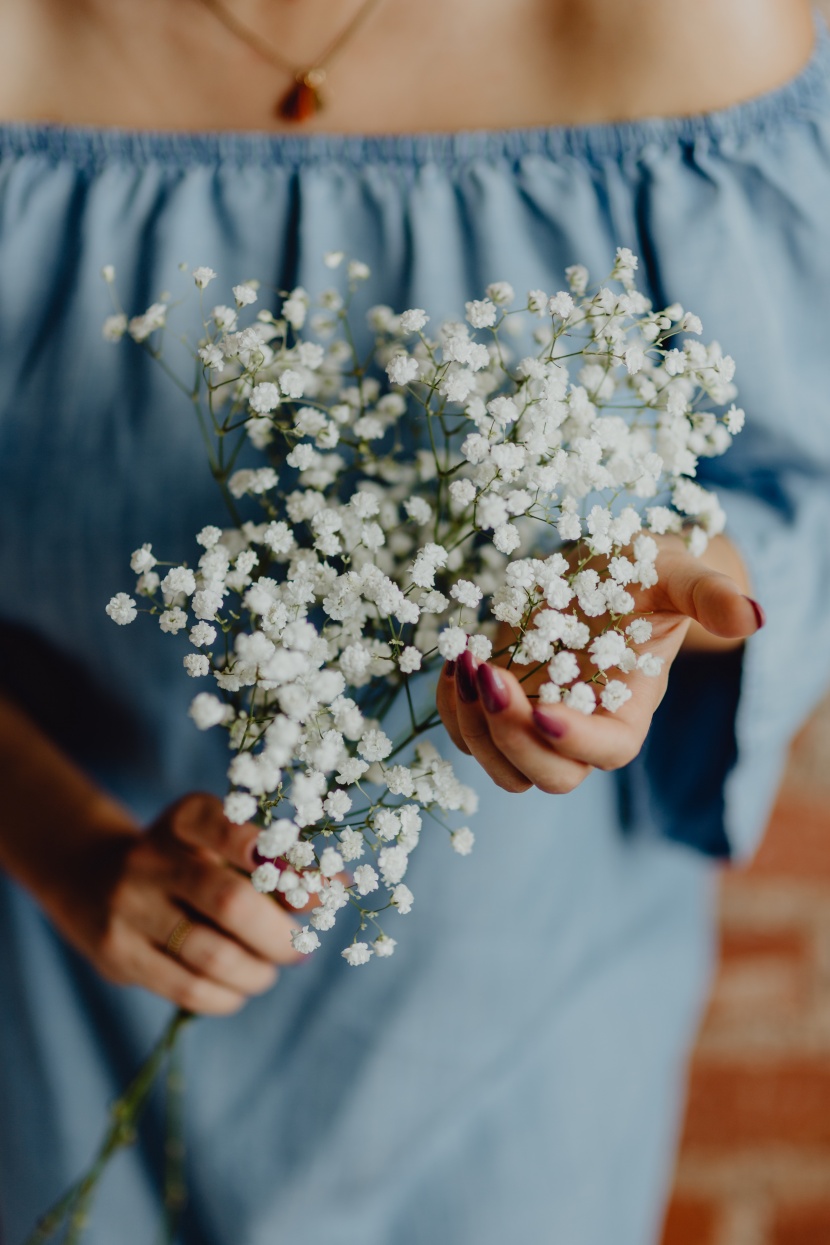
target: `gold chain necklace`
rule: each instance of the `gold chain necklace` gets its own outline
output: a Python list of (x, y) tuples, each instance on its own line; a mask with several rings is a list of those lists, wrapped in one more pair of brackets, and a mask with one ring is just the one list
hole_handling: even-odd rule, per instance
[(274, 109), (275, 115), (284, 120), (297, 123), (305, 121), (316, 114), (325, 104), (319, 90), (325, 81), (330, 63), (364, 24), (384, 0), (365, 0), (349, 23), (336, 35), (313, 61), (303, 67), (291, 62), (254, 30), (243, 23), (219, 0), (202, 0), (203, 5), (234, 35), (278, 69), (292, 76), (292, 85), (278, 100)]

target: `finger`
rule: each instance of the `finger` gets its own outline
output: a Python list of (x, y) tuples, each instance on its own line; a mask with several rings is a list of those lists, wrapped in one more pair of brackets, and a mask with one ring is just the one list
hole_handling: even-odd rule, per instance
[(476, 677), (477, 664), (468, 651), (463, 653), (456, 664), (455, 680), (456, 684), (456, 708), (458, 725), (468, 750), (482, 766), (499, 787), (510, 792), (524, 792), (533, 784), (524, 771), (512, 760), (505, 756), (491, 736), (488, 720), (479, 695)]
[(588, 716), (561, 703), (554, 705), (539, 704), (533, 710), (533, 724), (539, 736), (555, 749), (558, 755), (576, 760), (602, 770), (613, 770), (630, 763), (639, 753), (645, 741), (652, 714), (641, 707), (625, 717), (621, 709), (613, 716), (600, 710)]
[(273, 985), (277, 975), (273, 964), (242, 947), (238, 942), (199, 922), (193, 912), (186, 913), (169, 900), (166, 895), (156, 892), (150, 895), (143, 889), (132, 894), (133, 903), (122, 902), (120, 917), (163, 951), (167, 951), (171, 935), (183, 920), (192, 919), (193, 924), (175, 956), (191, 968), (236, 991), (246, 995), (262, 993)]
[(443, 668), (436, 691), (436, 706), (442, 721), (454, 744), (464, 753), (470, 755), (470, 750), (463, 738), (459, 727), (456, 709), (455, 662), (446, 662)]
[(713, 635), (726, 639), (741, 639), (755, 634), (765, 622), (763, 612), (755, 601), (741, 593), (740, 588), (729, 576), (702, 566), (688, 554), (670, 558), (657, 586), (658, 593), (662, 590), (668, 608), (691, 618)]
[(171, 883), (172, 895), (215, 924), (220, 931), (233, 937), (250, 951), (274, 964), (293, 964), (302, 958), (291, 943), (291, 933), (298, 928), (297, 922), (271, 898), (255, 891), (249, 880), (229, 869), (183, 853), (182, 859), (177, 862)]
[(262, 994), (274, 985), (278, 976), (278, 971), (272, 963), (248, 951), (233, 939), (226, 937), (216, 930), (196, 921), (185, 939), (176, 957), (190, 969), (231, 990), (248, 996)]
[(123, 933), (117, 965), (109, 967), (108, 973), (122, 984), (138, 985), (166, 998), (181, 1008), (200, 1014), (225, 1015), (234, 1013), (244, 1005), (246, 998), (239, 990), (225, 986), (193, 972), (186, 966), (157, 948), (133, 931)]
[(208, 794), (196, 793), (185, 797), (168, 811), (167, 820), (171, 832), (180, 841), (192, 847), (213, 852), (227, 862), (247, 872), (253, 871), (254, 863), (253, 855), (259, 830), (253, 826), (240, 826), (230, 822), (224, 814), (222, 802), (216, 797)]
[(533, 708), (520, 683), (510, 671), (488, 665), (480, 667), (477, 678), (483, 710), (492, 744), (503, 759), (514, 766), (532, 784), (548, 794), (566, 794), (578, 786), (591, 771), (591, 766), (582, 760), (559, 754), (536, 728), (533, 719)]

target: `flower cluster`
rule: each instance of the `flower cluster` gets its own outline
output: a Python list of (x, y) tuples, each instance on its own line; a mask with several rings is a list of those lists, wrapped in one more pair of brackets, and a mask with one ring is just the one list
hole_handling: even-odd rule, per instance
[[(637, 594), (656, 584), (657, 535), (681, 533), (694, 553), (724, 527), (720, 505), (695, 479), (699, 458), (723, 454), (744, 421), (734, 404), (733, 363), (717, 346), (700, 343), (701, 322), (678, 305), (657, 312), (635, 285), (636, 257), (621, 248), (610, 283), (592, 291), (583, 266), (567, 270), (568, 290), (517, 297), (507, 282), (496, 282), (467, 306), (465, 318), (430, 329), (425, 311), (374, 306), (367, 317), (374, 344), (363, 358), (348, 313), (356, 290), (370, 273), (364, 264), (327, 255), (328, 267), (345, 266), (346, 280), (314, 301), (302, 287), (283, 294), (276, 311), (259, 310), (256, 281), (233, 286), (233, 304), (212, 307), (194, 352), (200, 366), (194, 400), (231, 518), (227, 528), (203, 527), (194, 566), (159, 564), (149, 543), (132, 554), (136, 597), (120, 592), (106, 608), (115, 623), (131, 623), (141, 600), (165, 632), (187, 634), (186, 674), (207, 682), (189, 709), (198, 729), (226, 729), (232, 752), (225, 812), (231, 821), (261, 826), (253, 885), (311, 913), (294, 946), (311, 953), (344, 907), (359, 909), (359, 932), (342, 954), (353, 966), (393, 952), (396, 943), (378, 924), (384, 909), (408, 913), (414, 899), (403, 878), (426, 820), (444, 826), (457, 853), (468, 854), (474, 839), (468, 827), (452, 829), (446, 814), (475, 812), (476, 798), (423, 735), (437, 721), (433, 710), (420, 718), (415, 707), (423, 675), (469, 650), (478, 661), (493, 657), (542, 679), (538, 697), (583, 711), (616, 713), (631, 695), (626, 675), (659, 673), (660, 661), (647, 650), (652, 624), (637, 611)], [(158, 355), (168, 308), (159, 302), (132, 320), (119, 311), (103, 327), (111, 341), (126, 334)], [(390, 735), (385, 730), (403, 704), (408, 727)], [(201, 292), (216, 276), (204, 266), (191, 274)]]

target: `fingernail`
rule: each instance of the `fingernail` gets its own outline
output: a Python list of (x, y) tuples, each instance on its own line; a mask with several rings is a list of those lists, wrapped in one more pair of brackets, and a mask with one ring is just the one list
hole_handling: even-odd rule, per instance
[(477, 683), (485, 709), (490, 713), (498, 713), (504, 710), (508, 706), (510, 698), (508, 689), (503, 679), (496, 670), (485, 662), (477, 670)]
[(766, 616), (764, 611), (760, 605), (753, 599), (747, 596), (745, 598), (751, 605), (755, 614), (757, 625), (759, 630), (765, 626), (766, 622)]
[(444, 667), (444, 673), (447, 678), (452, 678), (455, 676), (456, 666), (456, 662), (454, 661), (446, 661)]
[(474, 659), (467, 649), (457, 661), (455, 675), (458, 692), (462, 702), (469, 704), (474, 703), (478, 698), (475, 674), (476, 668)]
[(532, 713), (534, 724), (543, 734), (555, 739), (560, 739), (566, 734), (567, 728), (565, 724), (560, 721), (548, 718), (534, 708)]

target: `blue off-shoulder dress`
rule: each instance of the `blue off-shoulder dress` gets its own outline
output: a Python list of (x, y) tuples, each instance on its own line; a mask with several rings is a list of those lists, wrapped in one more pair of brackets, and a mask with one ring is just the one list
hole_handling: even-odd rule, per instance
[[(499, 792), (470, 760), (455, 759), (482, 796), (473, 856), (461, 860), (427, 833), (410, 866), (415, 909), (396, 924), (397, 954), (357, 971), (341, 960), (337, 936), (234, 1018), (202, 1021), (186, 1036), (188, 1203), (180, 1238), (189, 1245), (502, 1245), (513, 1240), (578, 1245), (646, 1245), (656, 1239), (681, 1110), (683, 1065), (710, 975), (713, 860), (750, 853), (766, 817), (788, 737), (830, 676), (830, 86), (827, 36), (819, 35), (812, 62), (784, 88), (727, 111), (676, 121), (498, 133), (377, 138), (154, 134), (10, 124), (0, 128), (0, 682), (84, 768), (146, 820), (188, 789), (222, 789), (225, 759), (218, 741), (195, 730), (185, 714), (194, 686), (181, 671), (182, 650), (151, 623), (121, 630), (105, 617), (103, 604), (130, 582), (126, 558), (146, 539), (175, 557), (193, 557), (192, 532), (222, 515), (189, 406), (138, 349), (103, 343), (98, 326), (109, 308), (99, 269), (113, 262), (125, 306), (138, 311), (176, 280), (178, 263), (212, 265), (225, 285), (254, 275), (278, 287), (324, 285), (323, 251), (341, 249), (371, 264), (370, 301), (454, 314), (491, 279), (556, 291), (566, 264), (585, 262), (598, 278), (610, 270), (617, 244), (641, 254), (646, 285), (658, 303), (681, 300), (736, 359), (749, 428), (711, 472), (769, 621), (743, 656), (680, 663), (643, 755), (621, 775), (595, 773), (569, 797)], [(106, 1109), (169, 1017), (169, 1006), (144, 991), (110, 987), (64, 944), (26, 894), (4, 878), (0, 895), (0, 1240), (14, 1245), (93, 1153)], [(154, 1105), (136, 1148), (118, 1158), (104, 1184), (88, 1238), (92, 1245), (149, 1245), (156, 1237), (162, 1121)]]

